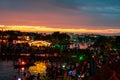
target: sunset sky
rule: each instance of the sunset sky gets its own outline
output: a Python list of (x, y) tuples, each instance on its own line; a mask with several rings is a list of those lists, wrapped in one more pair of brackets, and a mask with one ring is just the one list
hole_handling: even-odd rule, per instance
[(0, 0), (0, 27), (5, 28), (3, 29), (16, 30), (26, 31), (39, 32), (52, 32), (56, 31), (65, 32), (84, 33), (107, 33), (120, 33), (120, 0)]

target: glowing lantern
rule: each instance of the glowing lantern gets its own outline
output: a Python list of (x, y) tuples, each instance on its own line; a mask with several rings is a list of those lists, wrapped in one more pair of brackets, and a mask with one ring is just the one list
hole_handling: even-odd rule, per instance
[(20, 72), (24, 72), (25, 71), (25, 67), (20, 67), (22, 68), (18, 68), (19, 73)]
[(39, 73), (42, 75), (46, 74), (46, 70), (47, 68), (45, 63), (43, 62), (37, 62), (36, 61), (35, 66), (33, 66), (29, 67), (29, 72), (30, 70), (31, 74), (35, 74), (35, 75)]
[(66, 70), (64, 69), (66, 69), (66, 65), (64, 65), (66, 64), (62, 65), (62, 69)]
[(20, 63), (23, 65), (27, 64), (23, 61)]
[(61, 66), (64, 68), (67, 66), (63, 65)]

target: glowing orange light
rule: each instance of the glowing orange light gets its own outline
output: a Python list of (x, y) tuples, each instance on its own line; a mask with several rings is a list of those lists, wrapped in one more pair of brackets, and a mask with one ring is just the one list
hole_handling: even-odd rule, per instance
[(21, 64), (24, 65), (26, 64), (23, 60)]

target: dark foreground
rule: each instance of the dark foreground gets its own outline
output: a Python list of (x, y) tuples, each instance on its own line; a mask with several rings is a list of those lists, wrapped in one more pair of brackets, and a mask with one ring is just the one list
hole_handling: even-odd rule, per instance
[[(47, 74), (44, 76), (40, 74), (36, 75), (32, 75), (30, 74), (29, 78), (24, 80), (35, 80), (36, 77), (36, 80), (120, 80), (120, 59), (114, 60), (114, 57), (112, 60), (106, 61), (104, 65), (100, 68), (96, 70), (91, 68), (85, 68), (89, 66), (85, 66), (85, 62), (81, 63), (83, 62), (77, 63), (80, 65), (78, 66), (75, 65), (76, 62), (70, 62), (66, 64), (66, 67), (63, 67), (62, 64), (66, 62), (61, 62), (58, 60), (59, 58), (57, 59), (53, 59), (52, 63), (55, 63), (51, 66), (53, 67), (48, 67), (47, 70)], [(6, 56), (1, 56), (0, 59), (0, 80), (16, 80), (15, 77), (16, 76), (20, 75), (20, 72), (19, 74), (18, 69), (15, 69), (13, 65), (14, 64), (14, 60), (15, 62), (20, 56), (11, 56), (7, 57), (9, 56), (4, 57)], [(48, 58), (32, 57), (33, 60), (36, 61), (47, 60), (50, 58), (46, 59)], [(29, 57), (25, 57), (23, 58), (28, 60), (32, 59)], [(74, 73), (75, 69), (78, 72)], [(40, 77), (40, 79), (37, 79), (37, 77)], [(25, 74), (23, 73), (22, 75), (24, 76)], [(72, 71), (72, 74), (69, 72)], [(83, 72), (84, 73), (79, 73), (79, 72)], [(54, 65), (56, 62), (56, 66)], [(86, 65), (88, 63), (87, 61)], [(19, 78), (17, 77), (16, 77), (17, 79)], [(84, 67), (83, 65), (84, 63)], [(23, 78), (22, 76), (21, 78)], [(58, 65), (59, 64), (61, 65)], [(83, 68), (85, 69), (82, 69)], [(85, 70), (87, 71), (84, 71)]]

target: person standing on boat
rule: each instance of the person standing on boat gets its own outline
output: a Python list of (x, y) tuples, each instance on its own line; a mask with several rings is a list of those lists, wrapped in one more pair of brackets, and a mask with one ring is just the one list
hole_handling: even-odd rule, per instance
[(20, 57), (18, 60), (18, 64), (21, 64), (22, 61)]
[(32, 77), (30, 72), (28, 70), (27, 76), (27, 80), (32, 80)]
[(23, 73), (22, 78), (22, 80), (27, 80), (27, 78), (26, 73)]
[(11, 80), (17, 80), (17, 79), (16, 75), (14, 75)]
[(37, 76), (37, 80), (40, 80), (40, 73), (38, 73)]

